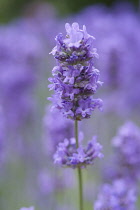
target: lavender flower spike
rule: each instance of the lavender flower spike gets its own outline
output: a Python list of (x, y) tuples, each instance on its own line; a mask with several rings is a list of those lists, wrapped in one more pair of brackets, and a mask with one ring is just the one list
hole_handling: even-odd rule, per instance
[(101, 154), (102, 146), (96, 141), (96, 137), (94, 136), (92, 140), (88, 142), (87, 148), (86, 146), (85, 148), (81, 145), (81, 141), (79, 148), (76, 148), (76, 142), (75, 138), (71, 138), (70, 140), (66, 139), (65, 139), (63, 143), (59, 143), (56, 153), (54, 155), (54, 163), (58, 164), (62, 166), (70, 167), (75, 169), (75, 168), (79, 167), (84, 168), (88, 165), (90, 165), (94, 164), (94, 161), (96, 157), (102, 158), (103, 156), (102, 152)]
[(99, 74), (100, 76), (99, 70), (94, 68), (94, 57), (99, 57), (93, 44), (94, 38), (87, 33), (85, 25), (83, 29), (79, 29), (78, 23), (73, 23), (71, 27), (67, 22), (65, 26), (66, 30), (66, 35), (64, 38), (63, 34), (59, 34), (56, 38), (56, 45), (53, 49), (51, 53), (55, 58), (57, 62), (57, 66), (54, 67), (52, 71), (53, 77), (48, 79), (52, 84), (49, 85), (50, 90), (55, 90), (55, 95), (51, 98), (48, 99), (54, 102), (54, 107), (58, 108), (66, 117), (75, 120), (81, 120), (85, 118), (90, 118), (92, 112), (97, 108), (101, 109), (102, 105), (102, 99), (94, 99), (93, 97), (98, 87), (102, 85), (102, 82), (99, 81)]

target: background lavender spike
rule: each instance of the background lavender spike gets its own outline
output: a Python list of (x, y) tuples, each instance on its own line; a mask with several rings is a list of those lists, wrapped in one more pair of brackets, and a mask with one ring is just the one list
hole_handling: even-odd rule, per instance
[(70, 120), (65, 118), (59, 111), (60, 110), (54, 109), (50, 111), (50, 106), (47, 106), (46, 109), (46, 113), (44, 119), (44, 135), (43, 142), (46, 152), (47, 155), (53, 155), (56, 150), (56, 148), (59, 142), (61, 142), (65, 139), (63, 138), (71, 138), (74, 134), (74, 129), (73, 122)]
[(115, 151), (116, 161), (116, 169), (118, 166), (118, 175), (120, 172), (120, 175), (124, 176), (133, 177), (133, 181), (137, 181), (137, 178), (139, 181), (140, 176), (140, 172), (139, 168), (140, 162), (140, 130), (135, 124), (131, 122), (127, 122), (119, 129), (118, 134), (118, 135), (113, 138), (112, 143)]
[(136, 202), (137, 198), (136, 196), (135, 187), (128, 184), (127, 180), (123, 179), (117, 179), (119, 180), (115, 180), (112, 184), (104, 184), (100, 192), (96, 201), (95, 200), (94, 209), (97, 210), (110, 209), (115, 210), (122, 209), (132, 210), (136, 210)]
[(111, 182), (109, 181), (114, 180), (120, 178), (124, 178), (128, 180), (128, 182), (134, 184), (132, 185), (137, 185), (138, 182), (140, 178), (139, 163), (140, 157), (140, 149), (139, 151), (140, 145), (140, 128), (136, 126), (137, 125), (132, 122), (128, 121), (124, 125), (120, 127), (117, 134), (112, 140), (113, 154), (112, 154), (108, 157), (108, 161), (104, 165), (102, 171), (104, 175), (103, 179), (106, 181)]
[(0, 100), (5, 114), (6, 120), (9, 125), (9, 129), (14, 126), (17, 127), (23, 122), (31, 116), (34, 104), (31, 98), (37, 77), (37, 65), (39, 68), (39, 59), (41, 55), (41, 42), (29, 31), (23, 31), (17, 27), (13, 25), (8, 25), (10, 26), (0, 27), (0, 50), (1, 48), (0, 59), (1, 69), (0, 86), (1, 90), (0, 95), (1, 99)]

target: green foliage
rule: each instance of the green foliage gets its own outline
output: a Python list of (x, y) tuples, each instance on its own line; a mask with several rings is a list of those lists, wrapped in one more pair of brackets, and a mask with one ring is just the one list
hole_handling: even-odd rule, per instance
[[(59, 12), (60, 15), (63, 16), (68, 14), (77, 12), (78, 11), (87, 6), (94, 4), (104, 4), (108, 6), (112, 6), (115, 2), (118, 2), (118, 0), (113, 0), (115, 1), (109, 0), (39, 0), (0, 0), (0, 22), (7, 22), (14, 18), (15, 18), (21, 14), (28, 6), (28, 5), (33, 3), (34, 4), (44, 2), (48, 2), (53, 4)], [(135, 6), (137, 9), (139, 5), (139, 1), (137, 0), (127, 0), (129, 1), (123, 0), (123, 2), (130, 2), (135, 5)]]
[(20, 15), (21, 13), (24, 9), (28, 3), (31, 3), (35, 1), (33, 0), (0, 0), (0, 22), (7, 22), (12, 19)]

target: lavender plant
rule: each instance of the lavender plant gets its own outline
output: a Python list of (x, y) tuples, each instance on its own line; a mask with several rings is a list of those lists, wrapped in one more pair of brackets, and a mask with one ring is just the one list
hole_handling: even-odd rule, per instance
[(97, 157), (102, 157), (101, 151), (102, 147), (99, 143), (97, 143), (95, 138), (91, 141), (88, 144), (85, 148), (81, 145), (78, 132), (78, 121), (85, 119), (90, 118), (92, 112), (97, 108), (102, 109), (102, 99), (96, 99), (93, 97), (97, 89), (103, 84), (99, 80), (100, 73), (94, 66), (94, 58), (98, 56), (93, 42), (95, 37), (89, 35), (86, 30), (86, 26), (83, 26), (83, 30), (79, 29), (78, 23), (73, 23), (71, 27), (67, 22), (65, 26), (66, 30), (66, 36), (64, 37), (61, 33), (56, 36), (56, 45), (53, 49), (51, 53), (55, 58), (57, 62), (57, 66), (54, 67), (52, 71), (53, 77), (48, 79), (52, 84), (49, 85), (50, 90), (54, 90), (55, 94), (49, 99), (53, 102), (53, 108), (56, 108), (67, 118), (74, 120), (75, 124), (75, 138), (66, 139), (58, 145), (57, 150), (54, 156), (54, 162), (59, 164), (63, 166), (69, 166), (67, 167), (77, 168), (78, 172), (79, 192), (79, 209), (82, 210), (84, 209), (83, 202), (83, 193), (82, 172), (82, 168), (94, 163), (94, 159)]

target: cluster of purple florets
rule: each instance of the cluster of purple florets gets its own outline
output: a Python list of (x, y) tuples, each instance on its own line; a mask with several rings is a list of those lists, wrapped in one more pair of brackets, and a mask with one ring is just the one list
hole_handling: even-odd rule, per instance
[(94, 138), (90, 141), (89, 141), (87, 146), (85, 147), (82, 146), (81, 142), (80, 140), (80, 145), (77, 149), (76, 145), (76, 141), (75, 138), (71, 138), (70, 140), (66, 139), (65, 138), (64, 142), (58, 144), (57, 150), (54, 156), (54, 162), (58, 164), (63, 166), (75, 168), (78, 167), (84, 168), (88, 165), (94, 164), (94, 161), (96, 157), (102, 158), (103, 156), (101, 152), (102, 148), (102, 146), (96, 141), (96, 137), (92, 137)]
[(49, 78), (49, 80), (52, 84), (49, 85), (50, 90), (54, 89), (55, 93), (54, 98), (49, 98), (54, 102), (54, 106), (60, 110), (66, 117), (76, 120), (81, 120), (85, 118), (89, 118), (91, 116), (91, 112), (96, 108), (101, 109), (102, 105), (102, 99), (94, 99), (93, 97), (98, 87), (102, 84), (99, 80), (99, 76), (100, 74), (98, 70), (94, 68), (94, 57), (97, 57), (96, 49), (93, 46), (94, 37), (90, 36), (87, 32), (85, 26), (83, 26), (83, 30), (80, 30), (78, 23), (73, 23), (71, 27), (68, 23), (65, 26), (67, 34), (64, 38), (63, 34), (59, 34), (56, 38), (56, 44), (57, 44), (51, 52), (57, 61), (57, 66), (55, 66), (52, 72), (53, 74), (53, 78)]
[(97, 210), (135, 210), (136, 195), (135, 188), (129, 185), (127, 181), (123, 179), (117, 179), (119, 180), (115, 180), (112, 184), (107, 184), (103, 185), (103, 186), (96, 202), (95, 201), (94, 209)]

